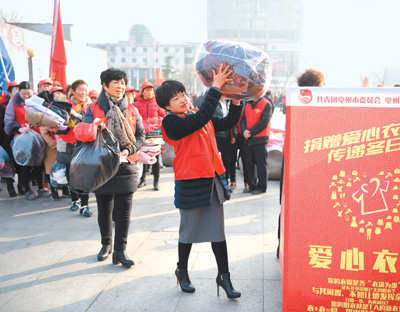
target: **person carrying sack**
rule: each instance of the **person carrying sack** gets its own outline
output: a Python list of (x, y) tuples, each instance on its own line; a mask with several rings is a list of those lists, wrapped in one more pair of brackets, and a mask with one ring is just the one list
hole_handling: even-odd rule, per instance
[[(139, 178), (138, 152), (145, 142), (145, 133), (141, 118), (132, 104), (128, 106), (128, 101), (125, 95), (125, 90), (127, 83), (127, 74), (119, 69), (109, 68), (101, 73), (100, 78), (103, 89), (96, 102), (91, 104), (83, 118), (83, 123), (96, 123), (100, 120), (105, 119), (99, 126), (103, 129), (107, 128), (119, 142), (121, 161), (118, 171), (108, 182), (94, 191), (98, 208), (98, 222), (100, 230), (102, 247), (98, 255), (98, 261), (105, 261), (112, 251), (112, 221), (114, 220), (115, 226), (114, 249), (112, 260), (114, 264), (121, 264), (128, 268), (135, 264), (126, 253), (127, 240), (129, 228), (133, 194), (137, 189)], [(79, 141), (82, 134), (77, 127), (75, 133)]]

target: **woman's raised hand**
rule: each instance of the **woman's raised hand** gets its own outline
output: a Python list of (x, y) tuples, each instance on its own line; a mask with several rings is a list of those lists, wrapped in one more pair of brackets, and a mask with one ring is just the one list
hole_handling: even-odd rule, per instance
[(228, 77), (232, 74), (232, 70), (229, 70), (229, 65), (226, 65), (224, 68), (224, 64), (221, 64), (218, 68), (216, 73), (212, 68), (213, 78), (213, 82), (212, 86), (216, 87), (220, 89), (221, 89), (224, 84), (225, 86), (225, 83), (230, 82), (233, 80), (229, 78)]

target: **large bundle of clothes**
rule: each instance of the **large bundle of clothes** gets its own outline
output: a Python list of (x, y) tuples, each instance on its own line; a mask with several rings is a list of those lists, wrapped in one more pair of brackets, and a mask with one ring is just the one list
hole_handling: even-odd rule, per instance
[(209, 40), (202, 44), (197, 51), (195, 61), (195, 68), (201, 80), (206, 87), (211, 87), (213, 82), (213, 77), (212, 70), (217, 71), (220, 64), (227, 64), (233, 72), (231, 77), (233, 81), (224, 85), (221, 90), (224, 97), (236, 100), (256, 100), (265, 94), (269, 87), (271, 79), (271, 62), (267, 54), (263, 51), (254, 46), (244, 43)]
[(64, 130), (66, 129), (69, 121), (69, 116), (71, 112), (72, 105), (71, 103), (55, 100), (49, 95), (47, 90), (38, 95), (33, 95), (32, 97), (25, 101), (25, 119), (33, 126), (47, 126), (51, 128), (57, 129)]

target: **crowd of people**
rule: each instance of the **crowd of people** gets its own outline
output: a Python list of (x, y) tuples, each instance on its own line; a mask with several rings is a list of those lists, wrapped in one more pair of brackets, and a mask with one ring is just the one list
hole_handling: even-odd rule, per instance
[[(161, 138), (174, 149), (175, 157), (173, 163), (175, 178), (175, 205), (180, 213), (178, 261), (175, 273), (182, 291), (194, 293), (195, 289), (189, 278), (187, 265), (192, 243), (210, 242), (218, 265), (217, 286), (223, 288), (229, 298), (238, 298), (241, 294), (233, 288), (229, 272), (227, 247), (224, 226), (223, 204), (237, 188), (236, 173), (240, 157), (244, 176), (243, 192), (255, 195), (266, 193), (268, 179), (266, 146), (268, 142), (272, 116), (274, 109), (274, 95), (268, 92), (260, 98), (250, 101), (234, 101), (223, 97), (220, 90), (226, 82), (231, 82), (229, 66), (220, 66), (213, 74), (213, 85), (204, 95), (188, 94), (184, 85), (177, 81), (169, 80), (156, 88), (146, 80), (139, 91), (128, 86), (126, 73), (118, 69), (110, 68), (101, 73), (101, 91), (89, 90), (85, 80), (79, 79), (64, 87), (48, 78), (41, 80), (35, 89), (28, 81), (8, 82), (9, 99), (1, 104), (0, 116), (1, 146), (7, 154), (15, 169), (15, 175), (3, 176), (10, 197), (23, 196), (29, 201), (42, 197), (57, 201), (64, 197), (71, 200), (69, 209), (89, 218), (93, 213), (89, 203), (89, 193), (71, 187), (70, 167), (76, 150), (84, 143), (87, 136), (85, 124), (95, 124), (99, 130), (108, 129), (119, 143), (121, 161), (116, 174), (102, 186), (94, 190), (98, 212), (98, 220), (102, 247), (97, 257), (99, 261), (105, 261), (112, 252), (112, 262), (130, 268), (134, 263), (125, 253), (129, 228), (133, 193), (146, 185), (146, 176), (151, 167), (154, 191), (160, 190), (159, 179), (162, 166), (161, 148), (152, 154), (153, 162), (141, 162), (140, 154), (147, 141)], [(44, 139), (42, 163), (22, 164), (15, 158), (16, 140), (27, 132)], [(26, 115), (30, 101), (38, 101), (47, 108), (35, 125)], [(45, 125), (42, 119), (51, 106), (56, 113), (65, 118), (65, 122), (56, 126)], [(55, 164), (65, 165), (66, 185), (54, 185), (51, 180)], [(113, 221), (115, 225), (115, 234), (113, 239)]]

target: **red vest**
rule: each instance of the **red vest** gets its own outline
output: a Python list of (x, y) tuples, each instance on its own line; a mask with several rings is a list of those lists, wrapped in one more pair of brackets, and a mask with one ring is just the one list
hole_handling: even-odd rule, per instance
[[(260, 119), (262, 113), (269, 102), (267, 99), (263, 98), (255, 105), (254, 109), (250, 103), (247, 103), (245, 109), (245, 114), (247, 129), (251, 129)], [(266, 128), (261, 131), (257, 134), (253, 136), (252, 134), (252, 137), (260, 137), (269, 136), (270, 132), (271, 123), (271, 119)]]
[[(212, 123), (210, 120), (205, 126), (193, 133), (177, 141), (168, 138), (163, 127), (161, 128), (163, 137), (166, 142), (174, 148), (175, 157), (172, 163), (175, 175), (175, 180), (184, 180), (202, 178), (208, 178), (215, 177), (215, 171), (219, 176), (226, 172), (217, 147), (215, 136), (215, 131)], [(179, 117), (184, 118), (184, 115), (178, 115)]]
[[(14, 104), (14, 100), (12, 98), (12, 102), (15, 114), (15, 120), (19, 123), (21, 127), (24, 127), (29, 126), (29, 122), (25, 119), (25, 112), (26, 112), (25, 108), (25, 104), (21, 106), (17, 106)], [(38, 127), (32, 127), (32, 131), (33, 130), (40, 134), (40, 131)]]
[(14, 100), (12, 100), (13, 108), (14, 108), (15, 116), (16, 121), (20, 124), (21, 127), (24, 127), (28, 125), (29, 124), (27, 120), (25, 118), (25, 105), (20, 106), (16, 106), (14, 103)]
[[(137, 118), (135, 109), (132, 105), (128, 105), (127, 109), (126, 110), (126, 115), (125, 117), (128, 123), (132, 130), (133, 135), (135, 135)], [(97, 102), (90, 104), (90, 106), (94, 120), (95, 119), (97, 118), (104, 119), (106, 118), (104, 111), (100, 108), (100, 106)], [(133, 154), (128, 156), (127, 159), (131, 162), (129, 163), (134, 163), (139, 157), (139, 153), (137, 152)], [(107, 119), (105, 122), (106, 126), (108, 124)]]

